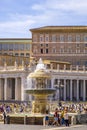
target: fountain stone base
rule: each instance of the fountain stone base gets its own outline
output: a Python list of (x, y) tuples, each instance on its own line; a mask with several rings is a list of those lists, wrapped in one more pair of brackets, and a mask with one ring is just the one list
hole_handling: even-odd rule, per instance
[[(44, 114), (48, 111), (49, 113), (49, 105), (47, 101), (47, 96), (46, 95), (44, 96), (35, 96), (35, 99), (32, 103), (32, 113), (39, 113)], [(44, 99), (44, 97), (45, 97), (45, 98)]]

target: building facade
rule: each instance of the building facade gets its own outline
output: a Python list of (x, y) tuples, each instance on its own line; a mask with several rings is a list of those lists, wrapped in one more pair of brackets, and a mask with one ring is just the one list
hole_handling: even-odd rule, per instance
[(22, 38), (2, 38), (4, 39), (0, 39), (0, 54), (4, 55), (8, 55), (19, 56), (30, 57), (31, 49), (32, 45), (31, 47), (32, 43), (31, 45), (32, 41), (32, 39), (24, 38), (26, 39)]
[(60, 61), (64, 61), (69, 62), (73, 65), (83, 65), (87, 66), (87, 26), (45, 26), (45, 27), (30, 29), (30, 30), (32, 34), (32, 48), (33, 56), (37, 57), (38, 58), (42, 57), (44, 59), (50, 59)]
[[(51, 87), (55, 87), (57, 90), (54, 96), (53, 95), (53, 100), (76, 101), (87, 101), (87, 49), (87, 27), (85, 26), (46, 26), (48, 27), (43, 27), (35, 29), (31, 29), (32, 35), (32, 42), (31, 39), (0, 39), (0, 53), (1, 55), (5, 55), (7, 56), (4, 57), (2, 56), (0, 60), (5, 64), (0, 65), (0, 99), (1, 101), (10, 100), (21, 100), (19, 101), (29, 100), (29, 95), (25, 93), (27, 92), (25, 90), (27, 86), (27, 77), (31, 71), (32, 72), (35, 68), (36, 64), (36, 62), (29, 63), (29, 66), (26, 66), (23, 58), (20, 57), (30, 57), (31, 53), (34, 58), (38, 60), (40, 57), (45, 60), (44, 61), (46, 65), (48, 70), (50, 71), (52, 76), (51, 81)], [(8, 61), (5, 60), (7, 59), (11, 60), (10, 59), (7, 55), (11, 55), (9, 56), (14, 56), (14, 60), (11, 62), (15, 62), (11, 65), (8, 65)], [(21, 61), (19, 65), (16, 58), (17, 57), (18, 57), (18, 55)], [(73, 67), (74, 64), (74, 69)]]

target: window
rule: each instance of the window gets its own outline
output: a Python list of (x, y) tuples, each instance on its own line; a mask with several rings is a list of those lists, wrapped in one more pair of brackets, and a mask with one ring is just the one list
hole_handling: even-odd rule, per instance
[(80, 63), (81, 62), (77, 61), (76, 65), (80, 65)]
[(64, 35), (60, 35), (60, 42), (64, 42)]
[(41, 47), (43, 47), (43, 44), (40, 44)]
[(84, 42), (87, 42), (87, 35), (85, 35), (84, 38)]
[(24, 44), (19, 44), (19, 50), (24, 50)]
[(45, 42), (48, 42), (49, 40), (49, 36), (45, 36)]
[(20, 56), (24, 56), (24, 53), (21, 53)]
[(16, 53), (15, 52), (15, 56), (18, 56), (20, 54)]
[(64, 48), (60, 48), (60, 53), (64, 53)]
[(29, 57), (29, 53), (26, 53), (26, 56)]
[(48, 47), (48, 44), (46, 44), (46, 47)]
[(80, 35), (76, 35), (76, 42), (80, 42)]
[(40, 42), (43, 42), (44, 40), (44, 39), (43, 35), (40, 35)]
[(76, 47), (80, 47), (80, 46), (79, 42), (77, 45), (76, 43)]
[(87, 61), (85, 61), (85, 66), (87, 66)]
[(72, 35), (68, 35), (68, 42), (72, 42)]
[(8, 50), (8, 44), (2, 44), (2, 50)]
[(43, 49), (41, 49), (41, 54), (43, 54)]
[(14, 50), (19, 50), (19, 44), (15, 43), (14, 48)]
[(46, 53), (48, 53), (48, 49), (46, 49)]
[(52, 35), (52, 42), (56, 42), (56, 35)]
[(9, 50), (12, 51), (13, 51), (13, 44), (9, 44)]
[(30, 44), (26, 44), (26, 50), (30, 50), (31, 45)]

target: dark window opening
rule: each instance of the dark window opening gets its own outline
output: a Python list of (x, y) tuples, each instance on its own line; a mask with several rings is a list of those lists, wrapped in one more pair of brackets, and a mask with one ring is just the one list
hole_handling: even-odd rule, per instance
[(41, 53), (43, 53), (43, 49), (41, 49)]
[(48, 53), (48, 49), (46, 49), (46, 53)]

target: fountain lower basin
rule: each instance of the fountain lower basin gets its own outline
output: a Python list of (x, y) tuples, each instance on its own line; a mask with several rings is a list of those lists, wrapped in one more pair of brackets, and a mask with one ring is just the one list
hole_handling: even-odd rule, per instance
[(34, 95), (50, 95), (54, 93), (55, 93), (56, 90), (53, 88), (45, 88), (47, 89), (43, 88), (40, 88), (36, 89), (38, 88), (31, 89), (27, 88), (29, 89), (26, 89), (26, 93), (28, 93)]

